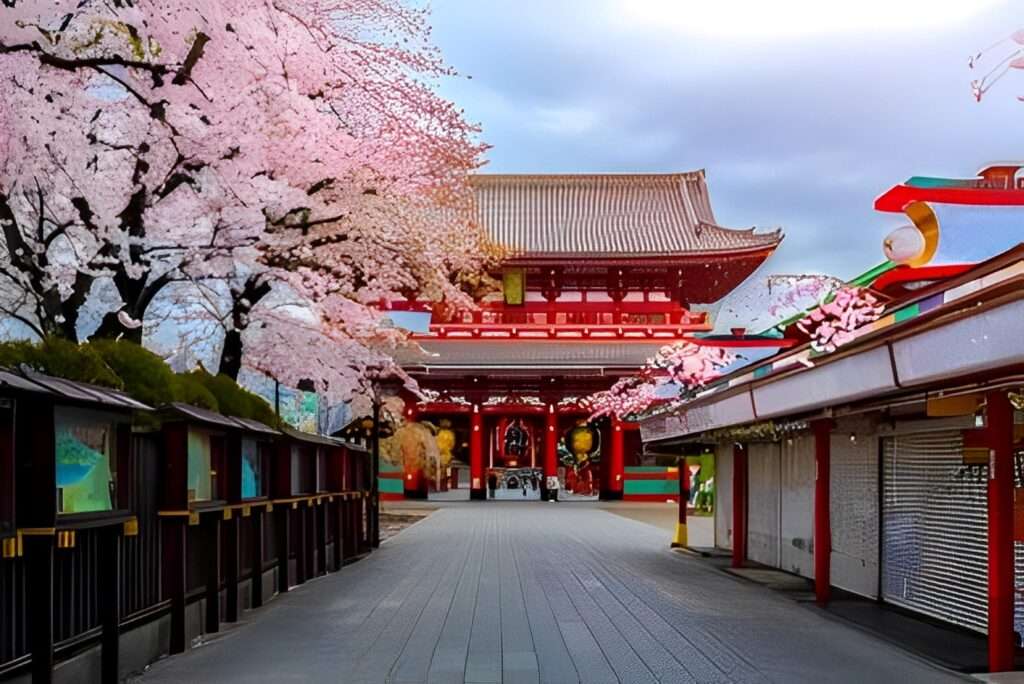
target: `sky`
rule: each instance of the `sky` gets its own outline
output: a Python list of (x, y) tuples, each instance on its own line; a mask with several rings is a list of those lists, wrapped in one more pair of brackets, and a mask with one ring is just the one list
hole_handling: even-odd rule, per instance
[[(782, 228), (787, 237), (769, 265), (774, 273), (826, 273), (848, 279), (883, 261), (881, 239), (908, 219), (872, 210), (873, 198), (912, 175), (969, 177), (990, 161), (1024, 160), (1024, 69), (1010, 74), (979, 103), (972, 96), (970, 82), (988, 69), (968, 69), (968, 57), (1024, 27), (1024, 0), (863, 0), (842, 3), (796, 0), (432, 0), (434, 40), (461, 76), (442, 83), (441, 90), (482, 127), (490, 172), (673, 172), (705, 168), (718, 223), (732, 228)], [(1011, 47), (996, 49), (981, 67), (996, 63)]]

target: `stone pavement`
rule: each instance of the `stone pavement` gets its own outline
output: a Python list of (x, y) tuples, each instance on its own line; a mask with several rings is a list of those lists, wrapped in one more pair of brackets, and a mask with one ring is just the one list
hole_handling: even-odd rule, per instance
[(611, 513), (593, 504), (477, 502), (448, 504), (392, 539), (365, 560), (299, 588), (246, 618), (247, 623), (188, 653), (159, 662), (140, 680), (142, 684), (172, 682), (505, 683), (544, 682), (554, 684), (729, 682), (897, 682), (903, 684), (965, 681), (821, 613), (667, 549), (665, 530)]

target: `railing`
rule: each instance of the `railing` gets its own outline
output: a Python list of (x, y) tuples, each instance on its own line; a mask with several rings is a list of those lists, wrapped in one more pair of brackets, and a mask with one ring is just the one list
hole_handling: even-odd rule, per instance
[[(370, 551), (366, 525), (367, 490), (331, 492), (229, 505), (194, 516), (161, 516), (158, 507), (160, 490), (161, 442), (156, 436), (135, 435), (131, 444), (132, 518), (129, 523), (93, 523), (53, 542), (53, 647), (57, 661), (98, 645), (104, 659), (113, 653), (115, 673), (118, 666), (120, 633), (168, 614), (172, 615), (171, 642), (160, 649), (174, 652), (194, 638), (183, 621), (185, 607), (203, 597), (212, 608), (203, 622), (203, 632), (216, 631), (221, 622), (239, 619), (238, 587), (248, 581), (249, 600), (240, 607), (260, 606), (275, 586), (264, 587), (263, 574), (285, 567), (294, 568), (279, 585), (285, 589), (336, 569)], [(31, 658), (32, 608), (29, 604), (34, 578), (27, 570), (27, 558), (19, 555), (0, 559), (0, 679), (27, 673), (34, 668)], [(180, 596), (168, 582), (167, 535), (177, 530), (183, 534), (186, 572)], [(105, 619), (111, 571), (116, 574), (116, 596), (120, 603), (119, 617), (107, 626)], [(281, 524), (290, 529), (286, 550), (279, 547)], [(110, 567), (110, 548), (116, 549), (121, 562)], [(357, 475), (350, 482), (366, 485)], [(55, 538), (65, 529), (59, 523)], [(281, 563), (284, 553), (290, 562)]]

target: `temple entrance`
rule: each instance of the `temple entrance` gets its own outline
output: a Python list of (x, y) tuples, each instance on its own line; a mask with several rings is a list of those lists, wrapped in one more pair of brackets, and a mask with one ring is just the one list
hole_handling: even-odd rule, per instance
[(629, 447), (630, 457), (626, 458), (626, 427), (611, 419), (588, 420), (588, 411), (575, 405), (560, 406), (532, 401), (528, 398), (477, 405), (459, 402), (407, 404), (403, 424), (382, 445), (380, 491), (383, 499), (428, 499), (441, 501), (476, 500), (524, 501), (622, 499), (625, 465), (634, 463), (639, 445)]

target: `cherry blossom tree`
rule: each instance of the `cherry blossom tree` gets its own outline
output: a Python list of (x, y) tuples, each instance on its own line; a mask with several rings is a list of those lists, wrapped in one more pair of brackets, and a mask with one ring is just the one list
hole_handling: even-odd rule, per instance
[[(14, 295), (0, 303), (42, 333), (77, 338), (77, 316), (98, 281), (111, 281), (122, 301), (105, 316), (98, 334), (142, 338), (140, 325), (157, 295), (172, 281), (222, 280), (229, 284), (224, 368), (237, 374), (244, 334), (262, 300), (279, 287), (306, 299), (319, 320), (301, 325), (269, 314), (261, 322), (258, 340), (315, 334), (332, 341), (353, 339), (354, 331), (367, 332), (360, 345), (375, 339), (379, 301), (410, 293), (466, 306), (459, 281), (486, 256), (486, 244), (473, 219), (467, 175), (479, 165), (483, 146), (475, 141), (477, 131), (451, 103), (438, 96), (433, 83), (452, 73), (430, 43), (426, 13), (397, 0), (227, 0), (192, 4), (158, 0), (147, 4), (74, 0), (10, 3), (0, 10), (0, 79), (6, 96), (0, 103), (0, 221), (5, 243), (0, 255), (0, 285)], [(295, 341), (285, 344), (296, 364)]]

